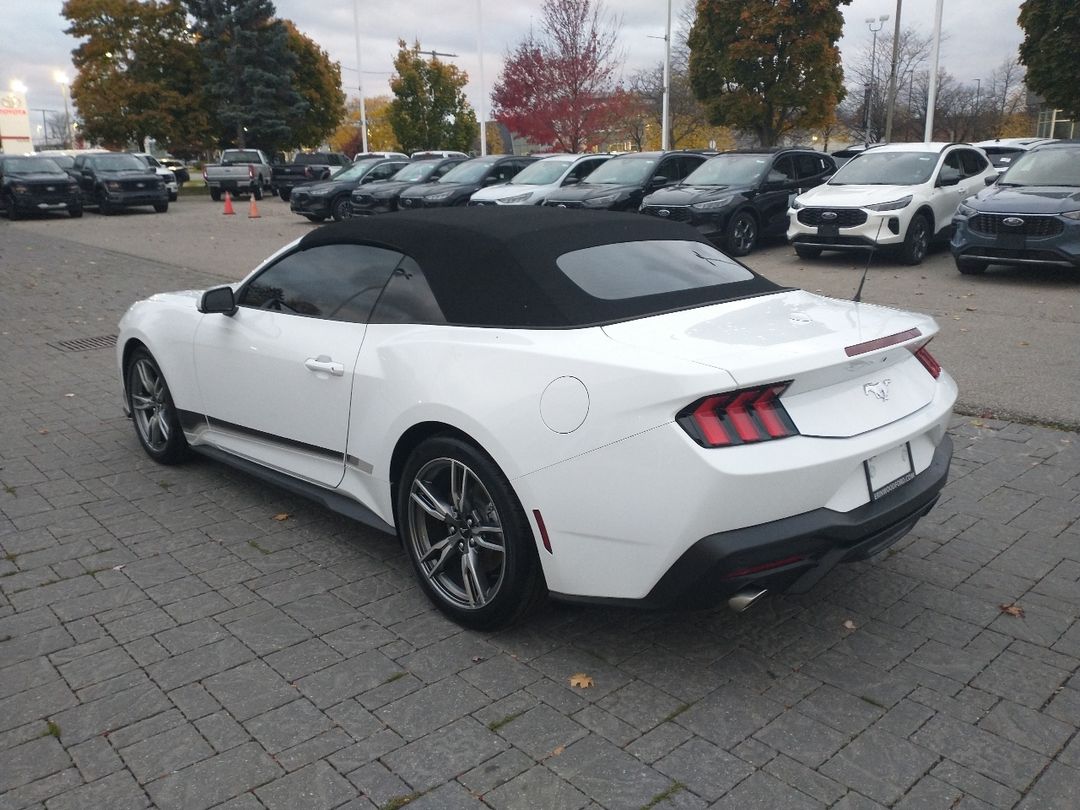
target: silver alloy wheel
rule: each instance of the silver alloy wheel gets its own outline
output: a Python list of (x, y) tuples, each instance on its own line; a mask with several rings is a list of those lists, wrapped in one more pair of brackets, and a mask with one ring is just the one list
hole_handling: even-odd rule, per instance
[(155, 452), (164, 452), (169, 440), (170, 430), (164, 380), (152, 362), (144, 357), (136, 360), (131, 378), (130, 396), (135, 424), (144, 443)]
[(752, 217), (745, 215), (739, 215), (732, 229), (732, 234), (731, 238), (733, 248), (741, 252), (749, 252), (753, 248), (756, 238), (756, 229), (754, 221)]
[(416, 474), (411, 484), (409, 500), (408, 539), (423, 575), (441, 597), (456, 607), (471, 610), (482, 608), (494, 599), (503, 583), (506, 561), (502, 522), (489, 492), (480, 479), (466, 464), (454, 458), (440, 457), (427, 462)]

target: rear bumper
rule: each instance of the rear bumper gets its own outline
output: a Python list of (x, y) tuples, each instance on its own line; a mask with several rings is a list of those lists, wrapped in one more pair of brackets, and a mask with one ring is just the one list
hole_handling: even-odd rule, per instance
[(644, 599), (595, 599), (552, 594), (555, 598), (655, 608), (686, 607), (710, 607), (743, 590), (802, 592), (809, 589), (839, 563), (866, 559), (888, 548), (912, 529), (918, 520), (934, 507), (947, 480), (952, 453), (952, 441), (945, 435), (938, 445), (929, 466), (901, 488), (846, 513), (824, 508), (750, 527), (708, 535), (689, 547), (672, 565)]
[(227, 190), (231, 192), (239, 191), (244, 192), (254, 189), (257, 186), (258, 180), (247, 177), (240, 179), (225, 178), (221, 179), (209, 178), (207, 182), (208, 187), (212, 189), (219, 189), (223, 191)]

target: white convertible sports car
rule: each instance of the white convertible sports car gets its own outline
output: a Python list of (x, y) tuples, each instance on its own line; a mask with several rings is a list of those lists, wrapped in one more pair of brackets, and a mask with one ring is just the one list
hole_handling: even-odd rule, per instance
[(233, 464), (401, 538), (427, 594), (439, 608), (466, 626), (491, 629), (516, 620), (544, 596), (645, 605), (702, 605), (725, 599), (741, 609), (767, 591), (806, 590), (838, 562), (869, 557), (898, 539), (932, 508), (946, 479), (952, 449), (946, 430), (957, 387), (925, 348), (938, 329), (930, 317), (781, 288), (721, 253), (688, 226), (636, 215), (526, 207), (494, 207), (396, 214), (321, 227), (274, 254), (238, 285), (160, 294), (134, 304), (121, 320), (117, 353), (126, 404), (145, 452), (162, 463), (177, 463), (192, 449)]

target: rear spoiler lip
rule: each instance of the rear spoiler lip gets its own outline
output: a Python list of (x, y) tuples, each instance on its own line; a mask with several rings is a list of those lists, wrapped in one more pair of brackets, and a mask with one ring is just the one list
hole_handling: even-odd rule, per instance
[(922, 336), (922, 332), (917, 328), (912, 328), (895, 334), (874, 339), (845, 347), (845, 352), (848, 357), (853, 357), (905, 342)]

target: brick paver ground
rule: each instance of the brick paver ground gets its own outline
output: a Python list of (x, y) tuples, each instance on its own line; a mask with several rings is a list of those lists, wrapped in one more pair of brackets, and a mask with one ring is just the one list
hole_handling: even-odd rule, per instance
[[(345, 807), (510, 808), (1076, 808), (1080, 799), (1080, 442), (1076, 433), (957, 417), (951, 430), (957, 448), (952, 479), (936, 510), (887, 555), (836, 571), (804, 597), (774, 597), (749, 612), (646, 613), (551, 605), (521, 628), (491, 635), (462, 631), (427, 605), (396, 542), (206, 459), (167, 469), (146, 459), (121, 413), (112, 351), (61, 352), (59, 340), (114, 334), (117, 317), (133, 299), (159, 289), (206, 286), (214, 280), (195, 272), (0, 228), (0, 765), (0, 808), (326, 808)], [(578, 671), (593, 676), (593, 689), (572, 689), (567, 678)]]

